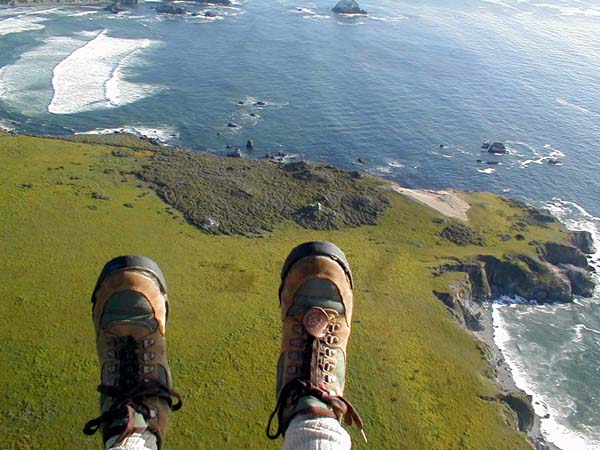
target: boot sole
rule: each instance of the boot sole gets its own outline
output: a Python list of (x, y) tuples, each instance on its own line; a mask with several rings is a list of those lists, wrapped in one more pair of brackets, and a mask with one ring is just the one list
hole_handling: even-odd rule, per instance
[(350, 281), (351, 288), (355, 287), (354, 286), (353, 278), (350, 266), (343, 251), (336, 245), (327, 241), (312, 241), (301, 244), (293, 249), (285, 260), (281, 273), (281, 278), (282, 284), (290, 270), (296, 262), (305, 257), (312, 256), (325, 256), (329, 257), (338, 263), (346, 273)]

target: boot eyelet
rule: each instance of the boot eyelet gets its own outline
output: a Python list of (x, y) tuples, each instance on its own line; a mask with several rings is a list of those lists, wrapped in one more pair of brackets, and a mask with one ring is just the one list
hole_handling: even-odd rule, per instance
[(335, 349), (329, 348), (327, 347), (324, 352), (325, 356), (330, 357), (334, 357), (336, 354), (337, 353)]
[(335, 344), (339, 342), (339, 338), (337, 336), (329, 335), (325, 337), (325, 342), (329, 345)]

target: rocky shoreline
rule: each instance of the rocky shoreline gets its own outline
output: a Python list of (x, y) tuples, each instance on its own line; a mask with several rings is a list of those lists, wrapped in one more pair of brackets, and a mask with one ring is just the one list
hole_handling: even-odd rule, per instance
[[(472, 331), (472, 334), (489, 348), (491, 352), (488, 357), (488, 361), (495, 371), (495, 379), (501, 387), (503, 392), (507, 394), (517, 392), (525, 398), (531, 403), (531, 397), (518, 387), (515, 382), (512, 374), (512, 370), (504, 358), (502, 352), (495, 343), (494, 336), (494, 328), (492, 314), (492, 306), (490, 304), (482, 309), (482, 314), (480, 320), (482, 327), (481, 331)], [(533, 410), (531, 405), (531, 409), (533, 421), (530, 428), (527, 432), (527, 436), (536, 450), (561, 450), (552, 443), (545, 440), (541, 430), (541, 418)]]
[[(502, 392), (501, 396), (482, 399), (488, 401), (503, 401), (517, 414), (520, 431), (526, 432), (535, 450), (560, 450), (557, 446), (545, 440), (541, 430), (541, 418), (535, 413), (532, 402), (532, 397), (517, 386), (514, 380), (511, 369), (494, 339), (495, 327), (493, 321), (493, 299), (503, 295), (521, 295), (525, 284), (531, 296), (526, 298), (535, 299), (535, 294), (543, 291), (536, 288), (541, 280), (536, 280), (536, 274), (532, 274), (532, 279), (526, 279), (516, 276), (519, 282), (514, 282), (514, 274), (498, 263), (498, 258), (480, 256), (477, 261), (446, 265), (434, 269), (434, 275), (438, 276), (449, 271), (464, 272), (465, 279), (451, 283), (447, 292), (433, 292), (448, 308), (456, 322), (463, 328), (467, 330), (482, 343), (481, 350), (492, 368), (495, 381), (501, 386)], [(571, 281), (572, 285), (571, 291), (551, 298), (547, 293), (555, 280), (568, 281), (569, 277), (560, 269), (575, 263), (584, 271), (588, 288), (593, 290), (594, 284), (590, 274), (593, 270), (587, 263), (586, 254), (591, 254), (595, 251), (590, 233), (584, 232), (570, 232), (572, 246), (550, 243), (536, 243), (539, 258), (536, 262), (538, 268), (548, 269), (554, 280), (543, 279), (546, 294), (536, 300), (542, 303), (554, 303), (569, 302), (573, 300), (573, 295), (579, 295), (578, 281)], [(560, 250), (554, 255), (553, 247), (560, 245)], [(510, 259), (502, 264), (512, 264)], [(503, 272), (500, 277), (496, 271)], [(588, 289), (587, 296), (592, 295)]]

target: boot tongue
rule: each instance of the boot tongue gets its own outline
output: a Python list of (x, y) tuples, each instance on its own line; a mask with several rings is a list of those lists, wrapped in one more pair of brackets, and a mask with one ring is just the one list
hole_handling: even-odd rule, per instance
[(147, 324), (143, 323), (128, 321), (124, 321), (122, 322), (112, 323), (104, 330), (108, 333), (113, 334), (116, 336), (131, 336), (135, 340), (139, 340), (147, 336), (151, 332), (153, 331)]

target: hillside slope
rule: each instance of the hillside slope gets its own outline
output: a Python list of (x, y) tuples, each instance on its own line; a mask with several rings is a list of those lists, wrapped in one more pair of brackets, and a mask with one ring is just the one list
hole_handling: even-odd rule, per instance
[(155, 151), (142, 149), (115, 151), (115, 147), (11, 135), (0, 135), (1, 188), (0, 197), (1, 260), (0, 309), (0, 396), (3, 400), (0, 449), (98, 449), (100, 440), (82, 435), (82, 424), (97, 414), (96, 386), (99, 380), (91, 319), (90, 293), (101, 267), (110, 257), (126, 253), (142, 253), (160, 262), (170, 286), (171, 312), (168, 327), (169, 354), (177, 390), (185, 397), (182, 411), (172, 414), (167, 449), (277, 449), (282, 445), (264, 437), (265, 422), (274, 404), (275, 364), (279, 346), (278, 279), (280, 267), (289, 250), (300, 242), (315, 239), (332, 240), (345, 250), (356, 277), (355, 323), (350, 344), (347, 395), (365, 419), (369, 445), (364, 445), (355, 429), (350, 431), (356, 449), (531, 449), (524, 434), (514, 430), (515, 417), (504, 403), (484, 400), (500, 393), (480, 346), (470, 334), (456, 326), (444, 305), (432, 293), (444, 281), (432, 275), (432, 268), (455, 259), (483, 253), (500, 256), (509, 251), (535, 255), (528, 241), (565, 241), (566, 234), (560, 223), (528, 227), (525, 241), (500, 239), (501, 234), (514, 234), (513, 222), (524, 214), (518, 205), (486, 193), (461, 194), (471, 206), (468, 224), (485, 238), (485, 247), (474, 245), (459, 246), (439, 237), (448, 221), (436, 212), (401, 195), (389, 193), (390, 205), (374, 225), (332, 230), (313, 230), (284, 219), (260, 237), (210, 235), (193, 226), (134, 175), (142, 165), (156, 161)]

